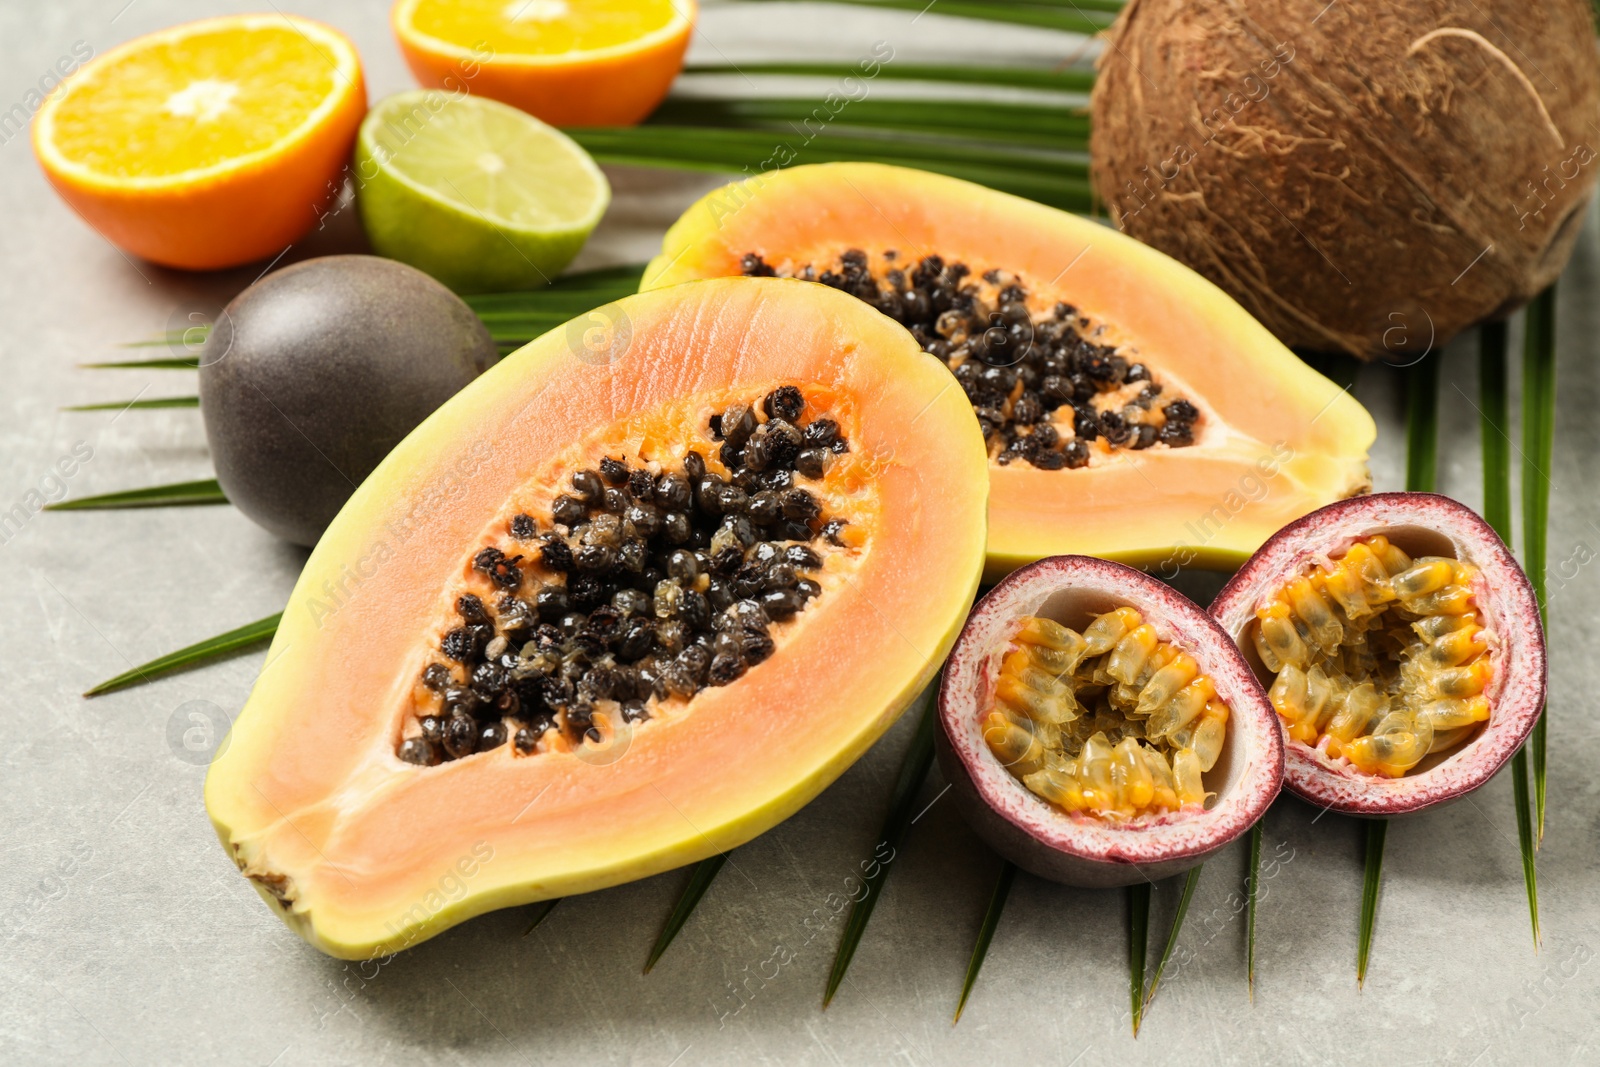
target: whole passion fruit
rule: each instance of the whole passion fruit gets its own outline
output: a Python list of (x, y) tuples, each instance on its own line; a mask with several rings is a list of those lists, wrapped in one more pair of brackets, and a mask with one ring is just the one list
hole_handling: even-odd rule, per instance
[(233, 298), (211, 330), (200, 356), (199, 389), (206, 431), (219, 482), (229, 500), (262, 528), (293, 543), (312, 546), (357, 486), (405, 435), (494, 362), (498, 351), (486, 326), (458, 297), (419, 269), (376, 256), (342, 255), (309, 260), (269, 274)]
[(1224, 588), (1210, 609), (1268, 690), (1286, 739), (1286, 785), (1308, 802), (1350, 815), (1388, 818), (1463, 796), (1490, 779), (1527, 738), (1545, 701), (1546, 657), (1539, 610), (1528, 580), (1495, 532), (1476, 513), (1447, 497), (1421, 493), (1386, 493), (1342, 501), (1306, 515), (1271, 538)]
[(1192, 867), (1243, 833), (1265, 812), (1283, 784), (1284, 747), (1272, 708), (1245, 657), (1203, 609), (1173, 589), (1132, 568), (1091, 557), (1060, 555), (1017, 570), (994, 587), (975, 607), (945, 668), (939, 699), (941, 730), (936, 734), (941, 766), (966, 820), (997, 852), (1026, 870), (1051, 880), (1090, 889), (1164, 878)]

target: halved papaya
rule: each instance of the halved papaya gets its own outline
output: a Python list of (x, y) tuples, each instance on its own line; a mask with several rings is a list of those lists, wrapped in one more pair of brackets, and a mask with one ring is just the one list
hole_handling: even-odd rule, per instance
[(292, 595), (262, 674), (206, 780), (207, 807), (225, 848), (264, 898), (312, 945), (347, 959), (388, 953), (490, 909), (593, 890), (683, 865), (737, 846), (795, 812), (855, 760), (930, 681), (969, 609), (982, 570), (986, 473), (981, 436), (970, 407), (904, 330), (847, 296), (799, 281), (721, 279), (630, 297), (549, 333), (507, 358), (426, 419), (362, 484), (316, 546)]
[(982, 422), (991, 455), (988, 581), (1028, 562), (1056, 554), (1083, 553), (1169, 573), (1184, 564), (1234, 569), (1281, 526), (1323, 504), (1368, 490), (1367, 450), (1376, 433), (1372, 418), (1357, 401), (1300, 361), (1221, 290), (1172, 258), (1092, 221), (956, 179), (887, 165), (843, 163), (795, 167), (738, 182), (706, 195), (668, 231), (661, 254), (646, 269), (642, 289), (654, 289), (691, 279), (742, 274), (800, 276), (850, 292), (908, 327), (926, 350), (949, 364)]

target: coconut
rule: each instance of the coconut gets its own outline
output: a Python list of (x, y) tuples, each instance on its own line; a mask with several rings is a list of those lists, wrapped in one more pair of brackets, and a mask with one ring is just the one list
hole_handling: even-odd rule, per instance
[(1600, 167), (1595, 147), (1600, 136), (1600, 66), (1589, 5), (1578, 0), (1444, 0), (1384, 5), (1322, 0), (1130, 0), (1109, 32), (1092, 97), (1094, 182), (1119, 228), (1187, 263), (1223, 287), (1290, 346), (1408, 363), (1478, 321), (1505, 316), (1555, 280), (1569, 256)]

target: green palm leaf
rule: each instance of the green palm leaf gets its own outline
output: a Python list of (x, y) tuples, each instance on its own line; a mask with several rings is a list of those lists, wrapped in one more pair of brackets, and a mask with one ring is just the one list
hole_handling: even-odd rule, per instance
[[(81, 369), (165, 369), (194, 370), (199, 368), (198, 356), (191, 358), (166, 358), (92, 362), (77, 364)], [(167, 340), (166, 341), (132, 342), (125, 347), (139, 347), (147, 345), (166, 344)]]
[(63, 411), (85, 412), (109, 410), (131, 410), (177, 408), (197, 408), (199, 404), (199, 396), (179, 396), (162, 398), (136, 399), (127, 401), (105, 402), (67, 406), (62, 408)]
[[(880, 64), (871, 80), (895, 80), (1087, 93), (1094, 85), (1094, 70), (1067, 66), (1051, 68), (1016, 66), (925, 64), (895, 62)], [(859, 64), (822, 61), (750, 62), (686, 66), (684, 74), (750, 77), (759, 75), (826, 78), (835, 81), (851, 78), (867, 80)]]
[(696, 866), (684, 890), (667, 920), (644, 965), (643, 973), (648, 975), (682, 928), (728, 858), (728, 853), (721, 853), (700, 861)]
[[(644, 264), (627, 264), (571, 274), (556, 279), (551, 285), (536, 290), (463, 296), (463, 301), (483, 320), (501, 347), (517, 346), (587, 311), (636, 292), (643, 272)], [(79, 364), (86, 369), (198, 369), (199, 357), (187, 357), (99, 362)], [(210, 326), (201, 324), (145, 341), (131, 342), (126, 347), (181, 346), (190, 349), (204, 341)]]
[[(1523, 370), (1523, 465), (1522, 488), (1523, 522), (1525, 541), (1524, 564), (1539, 605), (1542, 625), (1548, 630), (1546, 586), (1548, 518), (1555, 412), (1555, 285), (1551, 285), (1530, 303), (1525, 314)], [(1531, 737), (1536, 842), (1542, 842), (1546, 813), (1547, 716), (1542, 708)]]
[(1425, 358), (1410, 371), (1407, 386), (1407, 416), (1406, 489), (1415, 492), (1433, 492), (1437, 479), (1438, 429), (1438, 402), (1441, 359), (1437, 353)]
[(1358, 987), (1364, 983), (1369, 960), (1380, 886), (1384, 847), (1388, 822), (1384, 819), (1374, 819), (1367, 822), (1365, 842), (1365, 869), (1360, 924), (1360, 939), (1358, 947)]
[(537, 927), (542, 924), (563, 898), (556, 898), (535, 905), (533, 917), (523, 936), (526, 937), (532, 934)]
[(841, 4), (937, 14), (952, 17), (1023, 25), (1046, 29), (1087, 34), (1097, 33), (1109, 26), (1113, 15), (1123, 5), (1113, 0), (1083, 0), (1070, 4), (1050, 2), (1005, 2), (1001, 0), (864, 0), (830, 0)]
[(801, 134), (779, 143), (770, 131), (645, 125), (637, 127), (576, 128), (565, 131), (601, 162), (715, 172), (754, 173), (781, 164), (785, 148), (794, 155), (781, 165), (845, 161), (876, 162), (922, 169), (967, 180), (1067, 210), (1088, 211), (1092, 201), (1086, 161), (999, 146), (983, 150), (968, 141), (834, 130), (806, 145)]
[[(1437, 468), (1438, 406), (1441, 354), (1433, 353), (1425, 357), (1410, 370), (1407, 379), (1407, 464), (1406, 487), (1408, 491), (1431, 492), (1435, 488)], [(1386, 820), (1379, 819), (1368, 822), (1366, 833), (1364, 888), (1359, 931), (1358, 958), (1358, 984), (1364, 982), (1373, 938), (1387, 824)]]
[(644, 264), (627, 264), (561, 276), (547, 287), (526, 291), (469, 295), (462, 298), (475, 313), (489, 323), (502, 314), (526, 314), (555, 315), (566, 313), (567, 318), (636, 292), (644, 269)]
[(1156, 994), (1162, 975), (1175, 947), (1189, 906), (1204, 864), (1196, 866), (1187, 872), (1175, 916), (1162, 954), (1142, 1003), (1142, 1011), (1148, 1009)]
[[(1512, 543), (1509, 415), (1507, 361), (1507, 323), (1503, 321), (1486, 323), (1479, 328), (1480, 430), (1483, 476), (1484, 517), (1509, 547)], [(1528, 759), (1525, 744), (1513, 756), (1513, 789), (1520, 852), (1535, 947), (1540, 941), (1536, 860), (1537, 844), (1534, 834), (1530, 800)]]
[[(825, 989), (823, 1007), (827, 1008), (841, 985), (878, 900), (891, 866), (897, 859), (911, 826), (916, 799), (932, 765), (938, 705), (934, 699), (940, 682), (936, 679), (921, 698), (926, 704), (892, 792), (889, 809), (872, 855), (867, 862), (874, 869), (863, 878), (864, 894), (852, 903)], [(892, 853), (887, 860), (877, 856), (877, 849), (888, 847)]]
[(1512, 763), (1514, 800), (1520, 850), (1533, 939), (1536, 950), (1543, 944), (1539, 915), (1536, 860), (1537, 848), (1529, 799), (1530, 791), (1527, 753), (1525, 744), (1514, 754)]
[(281, 612), (159, 657), (98, 684), (84, 693), (85, 698), (95, 696), (133, 685), (151, 681), (160, 676), (207, 663), (223, 656), (269, 640), (273, 637), (282, 618)]
[(958, 1022), (974, 987), (996, 930), (1015, 877), (1017, 868), (1009, 861), (1002, 861), (1002, 865), (969, 960), (958, 1005), (954, 1014), (953, 1023)]
[(1152, 884), (1142, 880), (1127, 887), (1129, 910), (1128, 926), (1129, 934), (1129, 970), (1132, 1028), (1133, 1036), (1137, 1037), (1141, 1021), (1144, 998), (1144, 975), (1148, 946), (1148, 931)]
[(47, 505), (44, 510), (57, 511), (116, 509), (168, 506), (183, 506), (224, 504), (228, 502), (216, 479), (205, 479), (67, 500)]
[(1485, 323), (1479, 327), (1480, 429), (1485, 519), (1509, 547), (1513, 542), (1511, 511), (1510, 430), (1507, 361), (1508, 339), (1507, 322), (1503, 321)]
[(663, 125), (763, 129), (804, 136), (832, 127), (858, 127), (888, 131), (930, 134), (1060, 150), (1087, 151), (1089, 118), (1079, 110), (1056, 105), (1001, 103), (959, 100), (863, 100), (852, 102), (833, 113), (816, 98), (728, 98), (677, 96), (669, 99), (651, 116), (651, 123)]

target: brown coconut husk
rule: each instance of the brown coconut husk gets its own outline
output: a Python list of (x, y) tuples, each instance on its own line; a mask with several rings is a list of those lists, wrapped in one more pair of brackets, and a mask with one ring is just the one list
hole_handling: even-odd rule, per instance
[(1600, 167), (1600, 59), (1588, 5), (1580, 0), (1131, 0), (1109, 32), (1093, 94), (1091, 150), (1095, 185), (1120, 228), (1191, 265), (1224, 288), (1291, 346), (1408, 362), (1479, 321), (1506, 315), (1555, 280), (1569, 256)]

